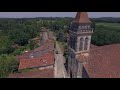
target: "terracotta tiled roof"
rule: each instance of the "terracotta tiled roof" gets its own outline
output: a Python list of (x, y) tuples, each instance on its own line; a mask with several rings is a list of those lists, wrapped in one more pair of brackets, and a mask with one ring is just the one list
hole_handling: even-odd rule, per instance
[(87, 63), (85, 64), (84, 65), (85, 68), (91, 78), (120, 78), (120, 44), (115, 44), (117, 45), (108, 45), (99, 47), (95, 47), (95, 49), (93, 46), (90, 52), (90, 57)]
[(19, 69), (19, 70), (22, 69), (31, 68), (44, 66), (53, 65), (54, 63), (54, 52), (53, 51), (49, 51), (49, 52), (43, 55), (39, 58), (35, 58), (23, 59), (20, 60)]
[(11, 74), (10, 73), (9, 78), (54, 78), (54, 69), (46, 69), (42, 70), (37, 70), (24, 73)]
[[(18, 56), (19, 62), (20, 62), (19, 65), (19, 69), (22, 69), (31, 68), (44, 66), (54, 64), (54, 41), (49, 39), (50, 40), (48, 40), (45, 42), (39, 47), (35, 49), (23, 54), (23, 55)], [(46, 63), (45, 61), (46, 59)]]
[(80, 23), (90, 23), (91, 21), (89, 19), (87, 12), (77, 12), (77, 14), (73, 22)]
[(44, 51), (42, 50), (48, 49), (49, 51), (53, 51), (54, 49), (54, 44), (53, 40), (47, 40), (46, 42), (42, 43), (43, 44), (39, 47), (33, 50), (27, 52), (21, 55), (17, 56), (18, 59), (28, 59), (31, 53), (39, 51)]
[(30, 53), (34, 52), (33, 51), (29, 51), (25, 53), (24, 53), (21, 55), (20, 55), (16, 57), (20, 60), (21, 59), (27, 59)]

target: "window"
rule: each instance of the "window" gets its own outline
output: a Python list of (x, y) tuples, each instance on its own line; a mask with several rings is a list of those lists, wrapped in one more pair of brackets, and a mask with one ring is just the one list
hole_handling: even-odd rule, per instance
[(80, 38), (80, 44), (79, 51), (83, 50), (83, 40), (84, 42), (83, 38)]
[(84, 50), (87, 50), (88, 48), (88, 42), (89, 40), (87, 36), (85, 39), (85, 43)]
[(86, 27), (85, 25), (85, 29), (88, 29), (87, 25)]
[(73, 49), (76, 50), (76, 38), (73, 38)]
[(70, 40), (70, 47), (75, 50), (76, 48), (76, 38), (75, 37), (71, 37)]
[(82, 26), (82, 30), (83, 29), (86, 27)]
[(88, 29), (90, 29), (90, 25), (88, 25)]
[(81, 29), (81, 26), (77, 27), (80, 29)]

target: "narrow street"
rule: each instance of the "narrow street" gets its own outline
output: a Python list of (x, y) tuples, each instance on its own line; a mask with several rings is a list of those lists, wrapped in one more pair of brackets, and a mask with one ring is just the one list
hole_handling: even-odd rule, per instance
[(63, 53), (60, 48), (57, 42), (56, 43), (56, 51), (57, 53), (55, 55), (55, 78), (66, 78), (67, 74), (64, 66), (65, 59), (63, 55)]

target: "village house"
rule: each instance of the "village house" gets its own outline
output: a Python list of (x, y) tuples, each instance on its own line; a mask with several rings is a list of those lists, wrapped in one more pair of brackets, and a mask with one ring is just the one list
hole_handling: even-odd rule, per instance
[(23, 54), (17, 57), (19, 61), (19, 66), (18, 70), (21, 71), (28, 69), (29, 69), (29, 71), (15, 74), (10, 74), (9, 78), (54, 78), (54, 66), (55, 62), (54, 53), (54, 39), (52, 37), (51, 31), (50, 33), (46, 28), (43, 28), (42, 31), (41, 37), (39, 38), (42, 38), (40, 44), (41, 45), (37, 48), (33, 50), (26, 52)]

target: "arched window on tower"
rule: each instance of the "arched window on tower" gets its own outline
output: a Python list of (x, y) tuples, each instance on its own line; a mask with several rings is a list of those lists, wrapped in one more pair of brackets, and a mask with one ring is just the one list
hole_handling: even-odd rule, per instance
[(83, 40), (84, 42), (83, 38), (80, 38), (80, 40), (79, 51), (82, 51), (83, 49)]
[(78, 38), (74, 37), (73, 40), (73, 48), (76, 52), (76, 39)]
[(88, 44), (89, 40), (87, 36), (85, 39), (84, 51), (85, 50), (89, 49), (88, 48)]

